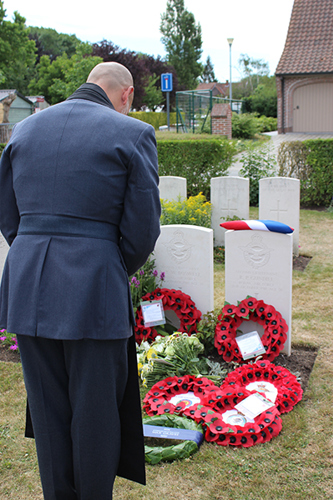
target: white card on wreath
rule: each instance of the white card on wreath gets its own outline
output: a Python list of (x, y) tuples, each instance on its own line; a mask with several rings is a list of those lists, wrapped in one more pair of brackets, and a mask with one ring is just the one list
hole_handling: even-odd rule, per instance
[(253, 331), (242, 335), (238, 337), (236, 337), (236, 341), (241, 352), (243, 359), (246, 360), (260, 355), (266, 352), (259, 335), (257, 331)]
[(166, 323), (163, 305), (162, 300), (153, 300), (151, 301), (144, 301), (140, 303), (142, 311), (143, 318), (145, 326), (149, 327), (164, 324)]
[(256, 393), (249, 396), (243, 400), (234, 407), (248, 419), (254, 419), (254, 418), (275, 405), (270, 401), (260, 394)]

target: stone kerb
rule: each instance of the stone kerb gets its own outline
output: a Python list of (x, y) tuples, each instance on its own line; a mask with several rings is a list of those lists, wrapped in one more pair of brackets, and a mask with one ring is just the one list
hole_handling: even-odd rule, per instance
[(6, 241), (2, 234), (0, 232), (0, 276), (1, 278), (5, 262), (9, 248), (9, 246)]
[(240, 219), (249, 219), (249, 179), (236, 176), (213, 177), (211, 180), (210, 194), (212, 206), (212, 213), (211, 226), (214, 231), (214, 246), (224, 246), (224, 238), (226, 230), (219, 225), (222, 223), (236, 216)]
[[(283, 350), (289, 356), (291, 352), (292, 313), (292, 292), (293, 234), (284, 234), (272, 232), (247, 230), (242, 231), (227, 231), (225, 235), (225, 301), (235, 305), (249, 295), (263, 301), (272, 306), (281, 313), (288, 325), (287, 341)], [(263, 327), (252, 321), (244, 322), (239, 328), (244, 334), (254, 330), (258, 331), (260, 336), (263, 332)]]
[(174, 176), (160, 176), (159, 180), (159, 184), (160, 198), (167, 201), (174, 201), (183, 200), (187, 198), (187, 179), (182, 177)]
[(214, 278), (213, 255), (213, 230), (197, 226), (185, 225), (167, 225), (161, 227), (161, 233), (157, 241), (154, 252), (155, 265), (158, 272), (165, 272), (165, 279), (163, 286), (167, 288), (179, 290), (191, 296), (197, 307), (203, 314), (214, 309)]
[(290, 226), (294, 229), (293, 238), (293, 252), (297, 257), (299, 253), (300, 197), (300, 180), (287, 177), (268, 177), (259, 180), (259, 219), (264, 219), (275, 220), (286, 224)]

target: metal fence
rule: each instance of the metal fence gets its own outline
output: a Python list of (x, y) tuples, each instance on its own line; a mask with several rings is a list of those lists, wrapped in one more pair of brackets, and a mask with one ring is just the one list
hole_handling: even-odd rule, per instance
[[(176, 92), (176, 105), (177, 127), (177, 132), (200, 133), (212, 134), (211, 113), (214, 103), (230, 103), (229, 98), (213, 97), (211, 89), (206, 90), (181, 91)], [(241, 113), (242, 101), (238, 100), (232, 100), (231, 108), (233, 112)]]

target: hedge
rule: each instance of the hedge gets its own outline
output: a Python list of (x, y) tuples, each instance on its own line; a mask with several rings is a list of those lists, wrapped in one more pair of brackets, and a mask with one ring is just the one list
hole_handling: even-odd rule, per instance
[[(163, 112), (145, 112), (140, 111), (136, 112), (129, 112), (129, 116), (150, 124), (156, 129), (154, 130), (159, 130), (159, 127), (167, 125), (167, 113)], [(176, 112), (170, 112), (170, 125), (174, 125), (176, 122)]]
[(331, 204), (333, 195), (333, 139), (318, 139), (314, 140), (296, 141), (285, 142), (281, 143), (278, 154), (279, 175), (297, 178), (300, 180), (300, 202), (302, 206), (328, 206)]
[(159, 176), (178, 176), (187, 178), (187, 192), (188, 196), (195, 196), (201, 192), (208, 200), (210, 197), (210, 178), (226, 175), (228, 169), (232, 163), (233, 157), (236, 152), (234, 143), (226, 139), (218, 138), (208, 139), (196, 139), (189, 141), (165, 140), (157, 142), (159, 169)]

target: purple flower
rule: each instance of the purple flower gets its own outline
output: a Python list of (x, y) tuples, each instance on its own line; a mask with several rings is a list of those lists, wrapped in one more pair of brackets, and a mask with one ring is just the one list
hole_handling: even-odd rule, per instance
[(160, 279), (163, 281), (165, 278), (165, 274), (163, 271), (160, 276)]
[(1, 333), (5, 332), (6, 330), (5, 329), (1, 329), (0, 332)]
[(140, 284), (140, 282), (138, 279), (135, 284), (135, 287), (138, 288)]
[(144, 274), (144, 270), (141, 269), (139, 272), (139, 273), (142, 277)]
[(12, 347), (11, 345), (9, 349), (12, 350), (17, 350), (18, 348), (18, 346), (16, 345), (12, 345)]
[(2, 336), (1, 338), (0, 336), (0, 341), (5, 341), (7, 337), (6, 336)]
[(158, 275), (158, 271), (156, 270), (154, 270), (152, 274), (153, 274), (154, 278), (155, 277)]

